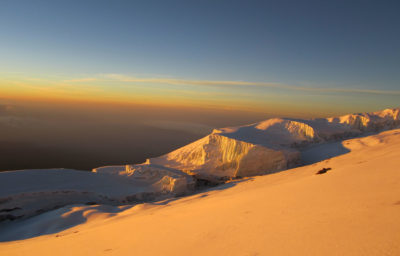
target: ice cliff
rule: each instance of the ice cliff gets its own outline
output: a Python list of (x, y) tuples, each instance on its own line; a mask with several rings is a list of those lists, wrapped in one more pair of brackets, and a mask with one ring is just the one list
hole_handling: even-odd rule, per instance
[(275, 118), (249, 125), (216, 129), (210, 135), (165, 155), (147, 160), (146, 164), (155, 164), (183, 171), (198, 178), (210, 180), (223, 180), (238, 177), (260, 175), (286, 169), (301, 163), (300, 153), (301, 149), (308, 145), (352, 137), (368, 132), (373, 132), (400, 126), (399, 109), (387, 109), (379, 112), (356, 114), (352, 114), (339, 117), (306, 120), (282, 118)]

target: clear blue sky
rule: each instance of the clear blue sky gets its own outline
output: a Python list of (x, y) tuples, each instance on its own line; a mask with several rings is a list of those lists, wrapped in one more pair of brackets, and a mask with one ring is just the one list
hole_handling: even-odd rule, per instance
[[(11, 92), (10, 82), (40, 78), (48, 81), (71, 81), (76, 90), (97, 87), (106, 92), (116, 90), (127, 95), (143, 94), (150, 98), (155, 91), (169, 88), (157, 97), (175, 99), (174, 93), (187, 92), (180, 97), (189, 100), (199, 94), (204, 102), (210, 99), (225, 101), (227, 105), (243, 96), (248, 101), (267, 108), (268, 95), (273, 95), (275, 101), (292, 101), (297, 97), (305, 104), (308, 100), (309, 88), (316, 88), (322, 102), (327, 102), (326, 108), (334, 108), (338, 99), (347, 98), (346, 102), (340, 102), (350, 107), (352, 99), (358, 104), (358, 109), (368, 109), (368, 102), (374, 107), (395, 106), (400, 96), (400, 1), (394, 1), (243, 1), (99, 1), (59, 1), (55, 0), (41, 1), (2, 0), (0, 8), (0, 75), (4, 81), (0, 87)], [(238, 81), (286, 85), (282, 90), (270, 86), (234, 85), (226, 90), (223, 83), (201, 87), (192, 81)], [(156, 81), (151, 79), (180, 79), (185, 81), (175, 82)], [(134, 83), (128, 88), (120, 83)], [(136, 81), (137, 77), (149, 80)]]

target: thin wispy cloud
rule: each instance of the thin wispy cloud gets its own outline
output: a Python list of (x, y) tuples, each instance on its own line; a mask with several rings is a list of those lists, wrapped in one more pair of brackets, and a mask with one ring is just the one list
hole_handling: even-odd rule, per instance
[(92, 77), (68, 80), (64, 80), (64, 82), (74, 83), (78, 83), (102, 81), (114, 81), (130, 83), (150, 83), (159, 84), (182, 85), (200, 86), (219, 87), (258, 87), (282, 89), (288, 90), (309, 92), (330, 93), (358, 93), (369, 94), (396, 95), (400, 95), (400, 91), (395, 91), (367, 89), (349, 88), (337, 88), (315, 87), (298, 86), (279, 83), (256, 82), (244, 81), (216, 80), (195, 80), (187, 79), (165, 78), (143, 78), (118, 74), (101, 74), (96, 77)]
[(63, 82), (88, 82), (99, 81), (99, 79), (97, 78), (81, 78), (79, 79), (73, 79), (67, 80), (63, 80)]

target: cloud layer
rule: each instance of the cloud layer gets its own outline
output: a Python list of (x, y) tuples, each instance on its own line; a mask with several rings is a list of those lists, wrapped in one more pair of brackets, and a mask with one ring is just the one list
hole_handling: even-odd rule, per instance
[(64, 80), (64, 82), (74, 83), (78, 83), (108, 81), (114, 81), (130, 83), (148, 83), (159, 84), (182, 85), (198, 86), (219, 87), (250, 87), (273, 88), (296, 91), (327, 93), (352, 93), (369, 94), (400, 95), (400, 91), (395, 91), (371, 89), (347, 88), (343, 88), (337, 87), (333, 88), (323, 87), (316, 87), (298, 86), (279, 83), (256, 82), (244, 81), (214, 80), (195, 80), (187, 79), (165, 78), (142, 78), (120, 74), (101, 74), (95, 77), (89, 77), (76, 79)]

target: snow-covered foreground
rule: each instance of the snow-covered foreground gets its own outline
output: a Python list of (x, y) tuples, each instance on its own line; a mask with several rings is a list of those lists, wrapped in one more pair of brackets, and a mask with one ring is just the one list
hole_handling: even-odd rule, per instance
[(130, 203), (137, 203), (156, 200), (186, 193), (194, 189), (194, 181), (192, 177), (182, 172), (160, 166), (150, 165), (136, 165), (135, 168), (126, 167), (110, 173), (109, 168), (115, 171), (116, 167), (104, 167), (94, 172), (63, 169), (28, 170), (0, 172), (0, 221), (26, 218), (71, 204), (97, 204), (118, 205)]
[[(0, 224), (0, 240), (22, 239), (40, 234), (48, 234), (29, 239), (0, 243), (0, 255), (185, 255), (400, 255), (400, 130), (396, 129), (367, 137), (348, 140), (338, 143), (321, 145), (315, 150), (322, 153), (347, 149), (348, 153), (310, 165), (292, 169), (274, 174), (246, 179), (236, 183), (228, 183), (199, 194), (168, 201), (116, 207), (112, 206), (86, 205), (67, 206), (26, 220)], [(313, 160), (310, 152), (307, 156), (308, 161), (319, 160), (320, 154)], [(315, 174), (321, 170), (322, 174)]]

